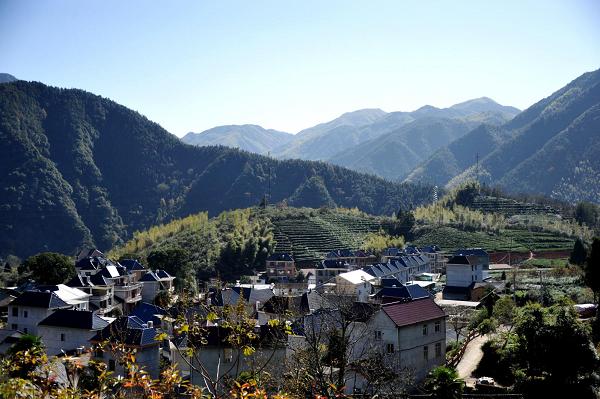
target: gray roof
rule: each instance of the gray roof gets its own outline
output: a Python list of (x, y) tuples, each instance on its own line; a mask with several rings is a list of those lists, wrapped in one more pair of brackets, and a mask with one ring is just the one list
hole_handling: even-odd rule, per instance
[(39, 323), (39, 325), (68, 328), (72, 328), (90, 330), (99, 330), (104, 328), (109, 325), (109, 322), (103, 319), (92, 311), (82, 311), (67, 309), (59, 309)]
[(25, 291), (11, 303), (11, 306), (16, 306), (35, 307), (49, 309), (67, 308), (71, 306), (64, 301), (53, 292), (45, 291), (46, 292), (36, 291)]

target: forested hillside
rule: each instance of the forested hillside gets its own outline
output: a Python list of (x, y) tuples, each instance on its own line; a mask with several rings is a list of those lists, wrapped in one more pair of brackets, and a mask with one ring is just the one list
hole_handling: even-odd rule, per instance
[(107, 250), (137, 231), (168, 220), (205, 210), (212, 216), (224, 210), (257, 205), (270, 190), (270, 202), (286, 202), (298, 206), (333, 206), (356, 207), (371, 214), (390, 214), (399, 208), (428, 201), (431, 192), (430, 187), (391, 183), (382, 179), (322, 163), (303, 161), (280, 161), (223, 147), (195, 147), (184, 144), (157, 124), (137, 113), (107, 99), (80, 90), (52, 88), (40, 83), (18, 81), (0, 85), (0, 207), (0, 255), (14, 254), (22, 257), (47, 250), (72, 254), (80, 247), (93, 245)]
[[(500, 186), (505, 190), (513, 192), (534, 192), (571, 202), (584, 201), (600, 202), (600, 123), (600, 70), (584, 74), (550, 96), (540, 101), (497, 129), (479, 128), (439, 151), (413, 171), (405, 181), (418, 181), (450, 186), (454, 186), (475, 177), (483, 183)], [(479, 154), (480, 164), (476, 166), (476, 154)]]
[(176, 220), (164, 225), (155, 226), (145, 231), (136, 233), (130, 241), (112, 251), (110, 255), (114, 258), (133, 256), (151, 264), (158, 258), (169, 258), (178, 266), (173, 272), (184, 279), (199, 276), (203, 278), (218, 275), (225, 278), (237, 278), (241, 275), (264, 269), (266, 256), (274, 252), (286, 252), (292, 254), (297, 261), (306, 266), (319, 262), (330, 250), (365, 248), (376, 237), (396, 236), (406, 232), (401, 222), (397, 218), (371, 216), (354, 209), (320, 209), (281, 207), (256, 208), (251, 208), (224, 212), (212, 219), (203, 213)]

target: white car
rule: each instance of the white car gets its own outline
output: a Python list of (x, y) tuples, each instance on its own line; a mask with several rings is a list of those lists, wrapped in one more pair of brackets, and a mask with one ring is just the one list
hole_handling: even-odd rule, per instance
[(491, 386), (495, 385), (495, 382), (493, 378), (489, 377), (481, 377), (476, 380), (476, 385), (482, 385)]

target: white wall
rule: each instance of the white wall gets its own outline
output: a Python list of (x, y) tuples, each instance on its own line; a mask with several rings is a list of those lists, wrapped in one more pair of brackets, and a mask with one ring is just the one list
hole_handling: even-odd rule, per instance
[[(97, 332), (96, 330), (90, 330), (67, 328), (62, 328), (42, 325), (38, 327), (38, 334), (46, 348), (47, 355), (56, 355), (61, 353), (61, 349), (65, 351), (73, 350), (82, 346), (88, 348), (92, 347), (89, 341)], [(64, 334), (64, 342), (61, 338), (61, 334)]]
[[(36, 335), (38, 334), (38, 323), (53, 313), (54, 310), (42, 308), (18, 306), (18, 317), (13, 316), (13, 310), (14, 306), (9, 306), (8, 317), (8, 322), (7, 326), (9, 329), (13, 329), (13, 324), (17, 325), (17, 330), (25, 333)], [(26, 311), (28, 317), (24, 317)]]

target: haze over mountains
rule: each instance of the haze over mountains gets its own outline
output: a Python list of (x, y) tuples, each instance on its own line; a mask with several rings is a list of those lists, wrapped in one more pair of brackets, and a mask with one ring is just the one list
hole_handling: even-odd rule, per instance
[(14, 81), (0, 84), (0, 236), (0, 256), (12, 254), (24, 257), (43, 251), (54, 251), (73, 255), (79, 248), (92, 246), (107, 250), (135, 232), (170, 219), (206, 210), (212, 216), (224, 210), (257, 206), (269, 191), (271, 202), (310, 207), (331, 206), (356, 207), (369, 213), (390, 215), (399, 208), (430, 201), (432, 188), (413, 184), (389, 183), (383, 179), (323, 163), (295, 160), (277, 160), (221, 146), (197, 147), (187, 145), (144, 116), (112, 101), (81, 90), (53, 88), (37, 82)]
[[(416, 182), (451, 187), (468, 179), (478, 178), (484, 184), (497, 185), (510, 192), (533, 192), (572, 202), (583, 200), (600, 202), (600, 69), (583, 75), (566, 86), (522, 112), (513, 107), (503, 106), (485, 97), (464, 102), (445, 109), (426, 106), (412, 112), (386, 112), (376, 109), (359, 110), (345, 114), (334, 120), (300, 132), (284, 143), (269, 148), (271, 155), (281, 158), (296, 158), (326, 161), (358, 171), (370, 173), (395, 181)], [(225, 128), (220, 139), (224, 141), (231, 135)], [(227, 144), (244, 148), (240, 140)], [(201, 137), (204, 133), (192, 136)]]
[[(304, 130), (293, 136), (280, 136), (270, 135), (268, 143), (264, 137), (255, 138), (249, 134), (240, 135), (240, 126), (226, 126), (215, 128), (199, 134), (190, 133), (182, 139), (186, 143), (199, 145), (212, 144), (221, 144), (251, 151), (255, 148), (263, 148), (262, 153), (270, 152), (273, 156), (285, 159), (296, 158), (310, 160), (323, 160), (359, 171), (373, 173), (391, 180), (397, 180), (409, 173), (417, 164), (423, 161), (437, 149), (460, 137), (481, 123), (502, 124), (516, 115), (520, 111), (513, 107), (503, 106), (486, 97), (468, 101), (443, 109), (430, 106), (424, 106), (413, 112), (395, 112), (387, 113), (379, 109), (365, 109), (347, 113), (331, 121)], [(221, 134), (216, 136), (215, 130)]]

